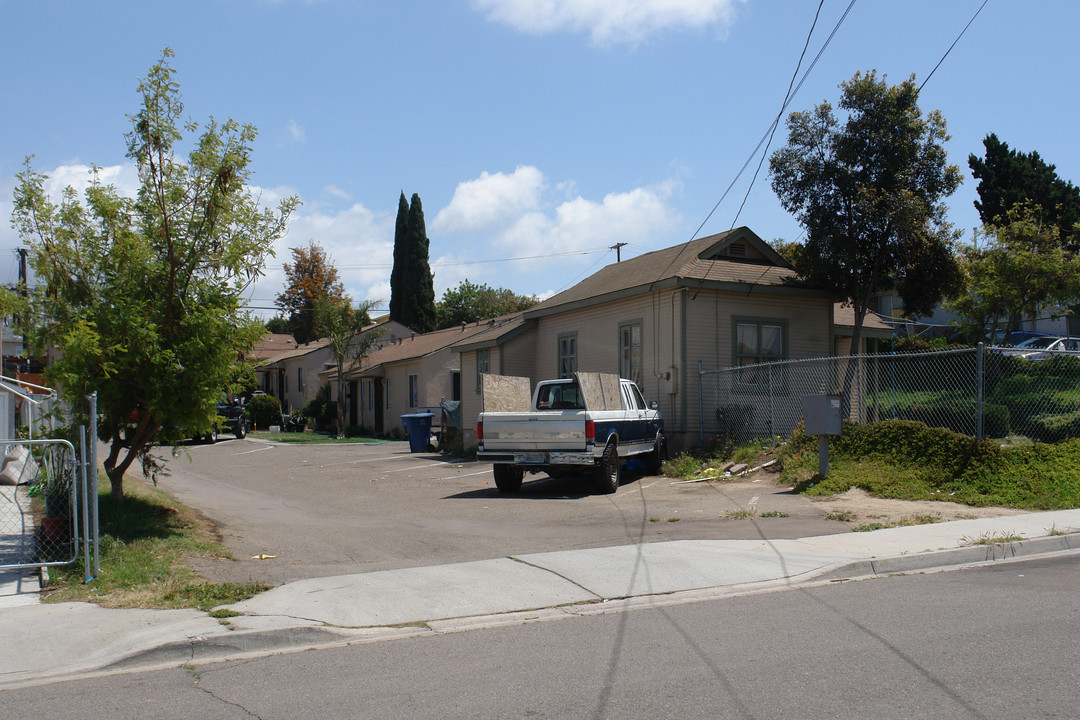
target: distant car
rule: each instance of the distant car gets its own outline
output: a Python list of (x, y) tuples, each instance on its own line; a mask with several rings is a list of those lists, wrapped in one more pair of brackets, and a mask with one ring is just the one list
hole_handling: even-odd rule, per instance
[(1015, 331), (1007, 335), (1002, 344), (1009, 347), (1015, 347), (1020, 346), (1032, 340), (1039, 338), (1056, 338), (1057, 336), (1047, 333), (1032, 331)]
[(1032, 338), (1023, 342), (1007, 353), (1031, 360), (1041, 360), (1050, 357), (1059, 352), (1080, 352), (1080, 337), (1065, 337), (1047, 336)]

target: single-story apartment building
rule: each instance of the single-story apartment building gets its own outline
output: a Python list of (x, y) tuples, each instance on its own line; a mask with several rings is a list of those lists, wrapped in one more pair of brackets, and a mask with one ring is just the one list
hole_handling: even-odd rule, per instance
[[(852, 324), (838, 323), (838, 307), (826, 293), (800, 282), (792, 266), (746, 226), (611, 264), (502, 325), (457, 341), (452, 350), (459, 355), (462, 380), (462, 417), (465, 447), (476, 446), (475, 427), (482, 401), (479, 379), (482, 372), (527, 377), (533, 381), (570, 376), (575, 370), (614, 373), (637, 382), (647, 400), (658, 401), (671, 449), (696, 446), (701, 418), (697, 394), (697, 367), (709, 370), (785, 359), (818, 358), (848, 351)], [(888, 338), (892, 331), (868, 317), (862, 338)]]

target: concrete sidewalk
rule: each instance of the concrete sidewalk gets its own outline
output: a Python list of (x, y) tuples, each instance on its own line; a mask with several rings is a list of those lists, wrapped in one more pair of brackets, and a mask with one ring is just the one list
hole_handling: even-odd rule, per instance
[(87, 603), (36, 604), (33, 583), (0, 585), (0, 688), (130, 669), (168, 666), (253, 655), (597, 613), (775, 589), (838, 578), (870, 576), (1080, 549), (1080, 510), (1064, 510), (787, 540), (690, 540), (534, 554), (422, 568), (410, 568), (290, 582), (229, 608), (244, 614), (219, 621), (200, 611), (108, 610)]

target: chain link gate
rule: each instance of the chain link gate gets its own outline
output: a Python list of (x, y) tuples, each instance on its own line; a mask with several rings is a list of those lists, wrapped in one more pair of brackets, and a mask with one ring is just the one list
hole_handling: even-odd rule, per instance
[(96, 435), (96, 396), (92, 395), (89, 399), (92, 427), (89, 437), (85, 427), (74, 428), (79, 446), (65, 439), (14, 439), (0, 442), (0, 571), (28, 569), (66, 565), (76, 562), (82, 552), (86, 582), (92, 579), (99, 569), (97, 510), (96, 454), (92, 440)]
[(842, 397), (845, 419), (858, 424), (893, 419), (914, 420), (981, 439), (1020, 437), (1047, 443), (1080, 436), (1080, 353), (1073, 351), (1026, 353), (1020, 348), (979, 347), (931, 352), (861, 355), (784, 361), (706, 371), (699, 366), (699, 442), (702, 447), (712, 443), (737, 443), (788, 435), (802, 422), (801, 398), (810, 395), (834, 394)]

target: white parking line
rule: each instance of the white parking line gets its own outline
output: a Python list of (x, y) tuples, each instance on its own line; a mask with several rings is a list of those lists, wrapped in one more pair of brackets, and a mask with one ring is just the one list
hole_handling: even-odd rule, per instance
[(242, 451), (244, 452), (233, 453), (233, 456), (236, 456), (269, 450), (273, 450), (273, 446), (265, 445), (254, 449), (248, 450)]

